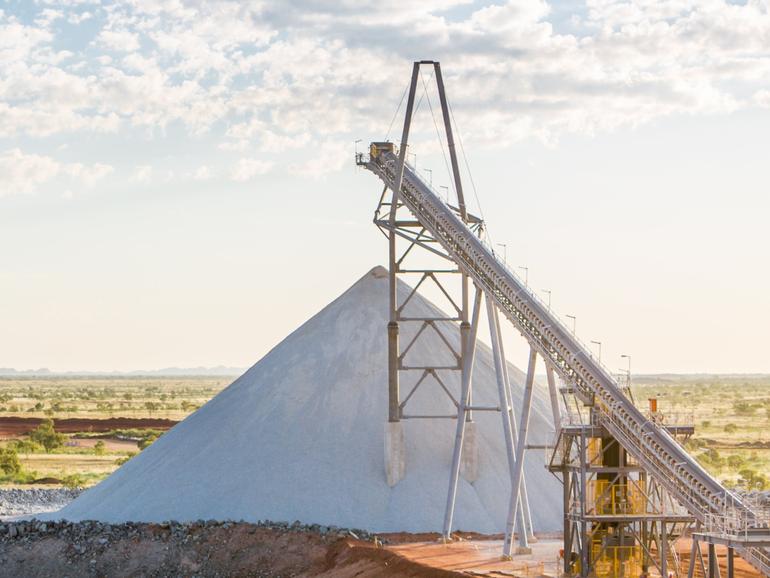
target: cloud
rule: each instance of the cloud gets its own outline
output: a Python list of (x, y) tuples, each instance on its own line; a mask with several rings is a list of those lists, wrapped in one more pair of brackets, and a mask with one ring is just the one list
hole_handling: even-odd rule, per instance
[(241, 182), (250, 180), (258, 176), (268, 173), (272, 168), (274, 164), (272, 161), (268, 161), (261, 159), (256, 159), (242, 158), (237, 163), (231, 173), (231, 179), (235, 181)]
[(128, 52), (137, 51), (140, 47), (139, 35), (125, 30), (110, 30), (104, 29), (99, 34), (97, 38), (97, 42), (106, 49), (115, 51)]
[[(570, 16), (568, 32), (557, 22), (555, 4), (540, 0), (486, 1), (444, 0), (377, 2), (373, 0), (246, 2), (231, 0), (200, 2), (140, 0), (85, 8), (77, 2), (50, 0), (28, 20), (0, 11), (0, 137), (44, 138), (138, 130), (152, 138), (176, 126), (221, 154), (312, 152), (322, 142), (343, 151), (336, 143), (361, 136), (382, 137), (406, 84), (413, 59), (440, 58), (454, 112), (467, 145), (500, 147), (532, 136), (549, 144), (570, 133), (592, 134), (640, 124), (671, 114), (714, 114), (767, 105), (766, 87), (770, 84), (770, 15), (766, 0), (750, 0), (742, 5), (721, 0), (588, 0)], [(65, 32), (56, 27), (63, 21), (80, 23), (88, 13), (89, 26), (98, 28), (87, 48), (60, 50)], [(426, 98), (418, 112), (415, 138), (434, 133)], [(245, 156), (230, 173), (233, 178), (265, 169)], [(317, 158), (299, 170), (318, 175), (341, 162), (320, 163)]]
[(131, 177), (131, 179), (133, 182), (145, 184), (150, 182), (152, 178), (153, 174), (153, 170), (152, 166), (148, 165), (140, 165), (135, 168)]
[(91, 187), (114, 170), (111, 166), (103, 164), (84, 165), (80, 163), (62, 163), (48, 156), (24, 153), (18, 147), (0, 153), (0, 197), (16, 194), (21, 194), (34, 192), (44, 185), (60, 177), (71, 184), (79, 184), (87, 187)]
[(213, 177), (212, 171), (210, 170), (208, 166), (204, 165), (196, 169), (192, 176), (194, 180), (199, 181), (207, 180)]
[(320, 179), (331, 173), (339, 171), (347, 164), (352, 163), (352, 154), (350, 150), (350, 143), (342, 141), (326, 140), (318, 146), (314, 155), (307, 161), (302, 164), (293, 166), (294, 171), (303, 176), (315, 179)]

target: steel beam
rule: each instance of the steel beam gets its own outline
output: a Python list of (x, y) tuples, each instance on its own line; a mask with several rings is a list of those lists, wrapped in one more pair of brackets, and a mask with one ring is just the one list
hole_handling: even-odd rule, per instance
[(557, 388), (556, 388), (554, 371), (550, 363), (546, 363), (546, 373), (553, 419), (556, 439), (558, 439), (561, 427), (561, 409), (559, 404)]
[[(502, 355), (500, 344), (501, 344), (500, 336), (495, 323), (495, 305), (491, 298), (486, 296), (487, 314), (491, 340), (501, 409), (501, 414), (510, 478), (512, 486), (515, 478), (516, 466), (515, 448), (513, 441), (513, 428), (505, 382), (504, 364), (506, 363)], [(523, 514), (523, 510), (519, 510), (519, 526), (526, 539), (526, 524)], [(517, 489), (517, 498), (519, 493)]]
[(467, 338), (468, 342), (465, 350), (460, 399), (458, 410), (454, 449), (450, 474), (450, 480), (444, 519), (443, 535), (445, 539), (450, 539), (456, 499), (457, 488), (459, 480), (460, 468), (466, 422), (466, 414), (469, 410), (472, 382), (472, 375), (475, 357), (476, 343), (480, 312), (482, 293), (478, 288), (475, 295), (472, 318)]
[(439, 62), (435, 62), (434, 67), (436, 79), (444, 123), (452, 168), (460, 213), (463, 221), (467, 223), (467, 214), (459, 168), (452, 129), (450, 119), (450, 113), (446, 96), (443, 79)]
[(534, 379), (537, 357), (537, 351), (531, 347), (521, 412), (521, 418), (519, 422), (519, 434), (517, 439), (515, 460), (516, 466), (512, 486), (505, 537), (504, 556), (512, 556), (512, 539), (514, 531), (514, 523), (517, 513), (524, 467), (524, 452), (526, 444), (532, 403)]
[[(523, 476), (519, 498), (519, 506), (521, 509), (524, 524), (519, 526), (519, 548), (524, 551), (529, 548), (529, 538), (534, 537), (534, 533), (531, 516), (526, 485), (526, 476)], [(499, 344), (501, 357), (503, 361), (503, 374), (510, 418), (512, 437), (512, 447), (516, 448), (518, 443), (517, 424), (514, 407), (511, 384), (506, 360), (504, 344), (502, 338), (500, 337)], [(494, 307), (494, 322), (496, 326), (497, 335), (502, 336), (498, 311)]]

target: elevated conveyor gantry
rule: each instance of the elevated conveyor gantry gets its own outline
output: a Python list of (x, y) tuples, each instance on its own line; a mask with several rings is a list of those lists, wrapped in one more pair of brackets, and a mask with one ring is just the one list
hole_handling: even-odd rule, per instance
[[(496, 256), (471, 228), (416, 172), (406, 161), (404, 154), (397, 156), (393, 147), (374, 146), (370, 156), (359, 155), (358, 163), (377, 175), (394, 195), (394, 202), (402, 203), (448, 254), (462, 273), (468, 276), (479, 289), (483, 291), (545, 361), (548, 369), (556, 372), (566, 384), (570, 384), (583, 401), (592, 405), (600, 423), (624, 448), (639, 463), (699, 521), (723, 511), (727, 504), (748, 516), (752, 515), (750, 508), (709, 474), (661, 427), (646, 417), (624, 393), (611, 374), (565, 326)], [(763, 547), (739, 547), (739, 553), (766, 575), (770, 572), (770, 561)], [(513, 519), (509, 516), (507, 536), (513, 534)]]

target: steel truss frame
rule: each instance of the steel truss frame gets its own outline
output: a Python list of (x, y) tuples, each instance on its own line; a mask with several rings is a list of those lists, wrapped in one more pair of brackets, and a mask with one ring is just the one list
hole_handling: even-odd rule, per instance
[[(603, 427), (594, 423), (582, 423), (566, 425), (561, 429), (549, 463), (549, 471), (559, 475), (563, 482), (564, 500), (564, 572), (584, 577), (594, 574), (597, 563), (607, 551), (608, 546), (603, 542), (598, 550), (593, 545), (603, 537), (610, 535), (625, 546), (625, 538), (630, 538), (640, 551), (642, 571), (646, 575), (649, 567), (653, 567), (665, 578), (670, 573), (679, 578), (681, 565), (674, 543), (681, 536), (690, 530), (695, 522), (694, 517), (678, 504), (665, 488), (629, 457), (621, 444)], [(640, 492), (633, 508), (627, 497), (606, 510), (612, 492), (619, 488), (627, 491), (629, 483)], [(614, 449), (619, 454), (618, 465), (606, 465), (604, 457)], [(589, 440), (602, 440), (600, 452), (592, 456), (589, 451)], [(607, 486), (597, 493), (599, 475)], [(592, 496), (589, 490), (593, 483), (595, 491)], [(688, 436), (691, 432), (688, 428), (683, 435)]]
[[(414, 62), (396, 170), (396, 186), (384, 186), (373, 221), (389, 241), (389, 290), (388, 359), (389, 422), (394, 423), (407, 419), (456, 419), (456, 431), (443, 529), (444, 539), (451, 539), (457, 491), (468, 424), (473, 423), (473, 413), (479, 411), (498, 411), (501, 415), (511, 486), (511, 495), (506, 533), (505, 554), (509, 557), (513, 552), (514, 525), (518, 530), (518, 552), (529, 552), (529, 542), (534, 538), (524, 472), (524, 459), (533, 391), (537, 351), (531, 347), (522, 408), (517, 422), (496, 300), (475, 284), (472, 315), (470, 309), (469, 276), (457, 266), (453, 257), (421, 222), (413, 216), (399, 195), (407, 160), (408, 143), (420, 70), (423, 65), (432, 66), (439, 96), (458, 206), (448, 205), (458, 218), (480, 239), (484, 233), (483, 221), (467, 211), (440, 63), (432, 61)], [(472, 375), (483, 299), (485, 305), (493, 351), (499, 400), (498, 407), (473, 406)], [(408, 413), (408, 403), (415, 392), (429, 378), (436, 380), (458, 410), (452, 415), (421, 415)], [(404, 362), (407, 353), (427, 330), (435, 330), (457, 363), (450, 366), (422, 365), (410, 366)], [(405, 306), (427, 281), (434, 283), (451, 305), (452, 311), (445, 317), (414, 317), (405, 314)], [(449, 266), (431, 268), (409, 268), (406, 261), (420, 250), (447, 261)], [(561, 413), (553, 367), (547, 363), (546, 368), (555, 428), (561, 423)], [(398, 278), (404, 275), (417, 273), (422, 275), (404, 302), (398, 302)], [(459, 371), (461, 385), (459, 399), (455, 398), (439, 375), (439, 371)], [(401, 396), (399, 374), (414, 371), (423, 372), (406, 396)], [(455, 349), (438, 326), (459, 323), (460, 351)], [(404, 347), (399, 341), (400, 324), (420, 323), (415, 335)], [(459, 279), (460, 300), (453, 299), (450, 283)], [(356, 161), (365, 166), (368, 161), (360, 154)]]
[[(391, 228), (395, 227), (395, 211), (402, 203), (448, 255), (463, 275), (469, 278), (524, 337), (535, 352), (544, 359), (547, 371), (559, 375), (571, 393), (591, 408), (592, 427), (600, 425), (663, 487), (700, 522), (714, 518), (714, 532), (723, 535), (728, 528), (717, 517), (728, 505), (735, 516), (745, 518), (749, 528), (761, 522), (752, 506), (711, 476), (672, 436), (672, 432), (641, 412), (607, 369), (557, 316), (482, 241), (463, 217), (465, 213), (464, 202), (458, 202), (458, 208), (451, 207), (405, 162), (409, 125), (412, 114), (418, 67), (422, 64), (438, 64), (431, 62), (417, 62), (414, 68), (400, 154), (397, 158), (392, 147), (372, 148), (373, 153), (369, 158), (359, 155), (356, 161), (378, 176), (393, 194), (391, 206)], [(770, 575), (770, 552), (766, 545), (746, 543), (735, 547), (738, 553), (766, 575)], [(513, 478), (506, 529), (505, 554), (509, 554), (519, 500), (521, 477), (520, 473)], [(529, 416), (524, 407), (518, 429), (520, 433), (514, 459), (517, 470), (523, 465), (519, 458), (526, 446), (526, 433)], [(446, 125), (448, 125), (448, 110), (441, 80), (440, 96)], [(391, 357), (391, 375), (397, 372), (397, 348)], [(453, 172), (458, 173), (453, 143), (449, 143), (453, 159)], [(501, 395), (501, 413), (505, 416), (510, 411)], [(395, 293), (395, 270), (391, 270), (391, 288)], [(397, 326), (395, 338), (388, 343), (397, 345)], [(470, 366), (464, 357), (460, 367)], [(463, 372), (463, 379), (469, 379), (469, 374)]]

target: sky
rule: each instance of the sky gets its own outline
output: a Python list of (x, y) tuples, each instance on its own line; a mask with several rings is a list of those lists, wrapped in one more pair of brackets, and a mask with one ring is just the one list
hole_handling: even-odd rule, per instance
[[(378, 179), (353, 165), (354, 151), (372, 140), (400, 139), (401, 103), (414, 60), (440, 60), (464, 156), (463, 175), (475, 211), (484, 215), (493, 243), (543, 296), (548, 289), (556, 312), (574, 316), (579, 337), (602, 342), (602, 358), (610, 367), (626, 365), (620, 354), (632, 355), (634, 372), (770, 372), (766, 333), (770, 323), (769, 213), (768, 184), (770, 117), (770, 2), (705, 0), (427, 1), (301, 0), (235, 2), (40, 0), (0, 0), (0, 367), (106, 371), (175, 366), (248, 366), (374, 266), (387, 263), (387, 244), (370, 221), (381, 189)], [(433, 120), (436, 98), (427, 69), (419, 84), (426, 97), (417, 112), (411, 146), (418, 168), (438, 186), (450, 184)], [(511, 331), (511, 356), (520, 361), (525, 351)]]

